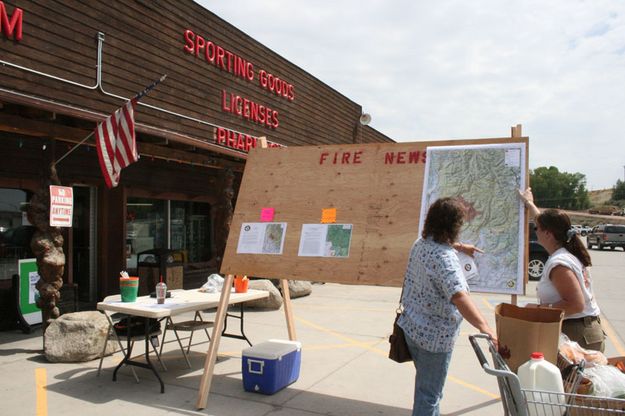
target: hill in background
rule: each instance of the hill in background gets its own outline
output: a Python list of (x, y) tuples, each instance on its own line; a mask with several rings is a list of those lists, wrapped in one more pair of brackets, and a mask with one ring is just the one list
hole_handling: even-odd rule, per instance
[(598, 206), (607, 204), (611, 198), (613, 190), (611, 187), (607, 189), (598, 190), (592, 191), (588, 191), (588, 194), (591, 206)]

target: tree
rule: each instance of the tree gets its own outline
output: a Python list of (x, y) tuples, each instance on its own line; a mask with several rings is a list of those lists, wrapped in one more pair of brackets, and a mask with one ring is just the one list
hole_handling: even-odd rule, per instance
[(625, 181), (621, 181), (621, 179), (617, 180), (616, 184), (613, 188), (613, 192), (611, 198), (612, 202), (622, 201), (625, 200)]
[(554, 166), (547, 167), (540, 167), (530, 171), (530, 183), (537, 206), (545, 208), (555, 208), (575, 210), (587, 209), (590, 205), (590, 202), (586, 185), (586, 180), (585, 175), (578, 173), (573, 173), (561, 172)]

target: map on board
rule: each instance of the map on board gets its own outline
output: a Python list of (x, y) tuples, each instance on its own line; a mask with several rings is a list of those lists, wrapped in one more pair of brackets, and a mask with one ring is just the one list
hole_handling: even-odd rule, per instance
[(428, 147), (420, 220), (420, 231), (429, 207), (436, 199), (443, 197), (457, 197), (464, 206), (466, 214), (465, 222), (461, 230), (459, 242), (473, 244), (485, 252), (474, 256), (478, 274), (467, 281), (472, 291), (512, 294), (523, 294), (525, 248), (523, 235), (524, 219), (524, 209), (517, 193), (517, 189), (525, 189), (526, 166), (525, 143), (511, 143), (510, 144), (434, 147)]

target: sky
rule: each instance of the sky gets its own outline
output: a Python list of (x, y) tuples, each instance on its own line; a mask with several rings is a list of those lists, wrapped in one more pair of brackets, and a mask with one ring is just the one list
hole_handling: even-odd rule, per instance
[(372, 118), (371, 127), (399, 142), (429, 140), (510, 137), (510, 126), (522, 124), (524, 136), (529, 136), (529, 167), (556, 166), (560, 171), (585, 174), (589, 191), (610, 188), (625, 178), (625, 0), (522, 0), (485, 0), (471, 1), (449, 0), (317, 0), (254, 0), (220, 1), (196, 0), (202, 5), (234, 26), (360, 105)]

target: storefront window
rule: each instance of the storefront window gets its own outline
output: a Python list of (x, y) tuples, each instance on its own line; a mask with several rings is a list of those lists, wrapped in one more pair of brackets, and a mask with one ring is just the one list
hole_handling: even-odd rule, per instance
[(182, 251), (184, 263), (199, 263), (209, 261), (211, 257), (210, 225), (210, 204), (201, 202), (171, 201), (142, 198), (128, 198), (127, 207), (127, 239), (126, 243), (127, 261), (127, 268), (130, 273), (136, 271), (138, 254), (146, 250), (167, 248)]
[(205, 203), (176, 201), (171, 201), (171, 249), (181, 249), (185, 254), (186, 260), (193, 263), (209, 261), (210, 257), (210, 205)]
[(153, 199), (141, 198), (128, 198), (127, 207), (127, 216), (126, 221), (127, 227), (126, 246), (127, 268), (131, 270), (136, 270), (137, 264), (137, 255), (144, 251), (159, 248), (167, 248), (166, 209), (166, 201)]
[(20, 209), (28, 200), (29, 196), (27, 192), (19, 189), (0, 188), (0, 279), (10, 279), (12, 275), (18, 273), (18, 259), (30, 258), (34, 257), (30, 248), (30, 242), (35, 229), (27, 221), (25, 213)]

